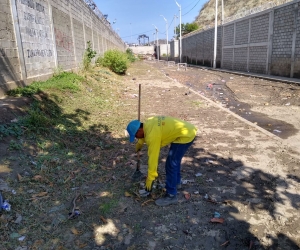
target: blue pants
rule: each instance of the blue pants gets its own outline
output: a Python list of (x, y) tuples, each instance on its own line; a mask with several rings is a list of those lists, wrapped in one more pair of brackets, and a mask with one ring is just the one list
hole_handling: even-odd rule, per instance
[(168, 194), (176, 195), (177, 194), (177, 190), (176, 186), (181, 183), (181, 172), (180, 174), (181, 168), (181, 161), (184, 155), (193, 142), (194, 140), (189, 143), (183, 144), (175, 143), (171, 143), (170, 149), (168, 155), (166, 162), (165, 168), (166, 170), (166, 190)]

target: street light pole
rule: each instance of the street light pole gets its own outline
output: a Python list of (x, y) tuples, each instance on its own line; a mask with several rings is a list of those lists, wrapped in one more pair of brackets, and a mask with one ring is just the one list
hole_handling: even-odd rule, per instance
[(132, 44), (132, 27), (130, 22), (130, 26), (131, 36), (130, 38)]
[(158, 44), (158, 28), (153, 24), (151, 24), (155, 27), (156, 33), (156, 48), (157, 60), (159, 60)]
[(216, 66), (216, 62), (217, 46), (217, 17), (218, 11), (217, 13), (218, 4), (218, 0), (214, 1), (216, 2), (215, 5), (215, 26), (214, 41), (214, 52), (213, 67), (215, 70)]
[(224, 23), (224, 0), (222, 0), (222, 26)]
[(176, 15), (174, 15), (174, 39), (175, 41), (177, 37), (176, 36), (177, 32), (176, 31), (176, 19), (179, 17)]
[(182, 60), (182, 34), (181, 25), (182, 27), (181, 22), (181, 15), (182, 17), (181, 12), (181, 5), (178, 4), (176, 0), (175, 1), (176, 3), (179, 8), (180, 14), (180, 22), (179, 20), (180, 24), (179, 23), (180, 27), (180, 37), (179, 46), (180, 64)]
[(162, 15), (161, 15), (164, 19), (166, 23), (166, 32), (167, 46), (167, 62), (168, 60), (168, 23), (166, 18)]

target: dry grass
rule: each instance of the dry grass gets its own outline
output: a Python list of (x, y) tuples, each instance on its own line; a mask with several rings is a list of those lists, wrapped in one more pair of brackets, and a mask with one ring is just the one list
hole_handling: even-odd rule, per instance
[[(268, 2), (271, 2), (268, 0), (224, 0), (224, 18), (233, 16), (234, 15), (240, 11), (253, 8), (254, 7), (262, 5)], [(214, 25), (215, 17), (215, 2), (214, 0), (210, 0), (205, 3), (199, 12), (198, 16), (196, 17), (195, 22), (199, 25), (200, 29), (205, 29), (206, 26), (212, 26)], [(221, 2), (219, 0), (218, 9), (218, 19), (219, 24), (221, 24), (221, 20), (222, 10)]]

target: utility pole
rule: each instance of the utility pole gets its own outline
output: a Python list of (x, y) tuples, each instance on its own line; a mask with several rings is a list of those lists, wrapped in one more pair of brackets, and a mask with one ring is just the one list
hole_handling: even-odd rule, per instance
[(157, 27), (153, 24), (151, 24), (155, 27), (156, 33), (156, 48), (157, 60), (159, 60), (159, 56), (158, 45), (158, 31)]
[(217, 12), (218, 4), (218, 0), (216, 0), (215, 3), (215, 25), (214, 40), (214, 51), (213, 66), (214, 70), (216, 67), (216, 62), (217, 46), (217, 18), (218, 10)]
[(222, 26), (224, 23), (224, 0), (222, 0)]
[(179, 46), (180, 64), (182, 61), (182, 29), (181, 25), (182, 27), (181, 18), (182, 18), (181, 11), (181, 5), (178, 4), (176, 0), (175, 1), (176, 3), (179, 8), (180, 13), (179, 17), (180, 15), (180, 22), (179, 20), (180, 24), (179, 23), (180, 29), (179, 27), (180, 31), (180, 37)]
[(168, 51), (169, 53), (168, 48), (168, 23), (166, 18), (162, 15), (161, 15), (164, 19), (166, 23), (166, 32), (167, 46), (167, 62), (168, 60), (168, 55), (169, 57)]
[(176, 34), (177, 36), (176, 27), (176, 19), (179, 17), (176, 15), (174, 15), (174, 39), (175, 41), (177, 37)]

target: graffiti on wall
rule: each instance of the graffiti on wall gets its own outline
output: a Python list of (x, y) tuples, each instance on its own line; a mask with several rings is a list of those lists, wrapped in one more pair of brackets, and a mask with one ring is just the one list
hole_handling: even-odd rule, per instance
[(32, 0), (20, 0), (20, 3), (32, 9), (34, 9), (39, 12), (43, 12), (44, 14), (45, 10), (44, 6), (39, 3)]
[(38, 30), (33, 28), (25, 27), (25, 33), (30, 36), (32, 37), (43, 38), (41, 39), (48, 38), (48, 33), (46, 31), (42, 30)]
[(72, 37), (69, 36), (63, 32), (56, 28), (53, 30), (55, 31), (55, 35), (56, 45), (63, 48), (68, 51), (72, 51), (73, 47), (73, 44)]
[(37, 49), (33, 50), (29, 50), (28, 48), (27, 52), (28, 54), (28, 58), (35, 57), (51, 57), (53, 53), (52, 52), (51, 50), (46, 50), (48, 49), (42, 50)]
[[(47, 1), (41, 0), (15, 0), (17, 5), (18, 19), (20, 27), (20, 32), (25, 61), (26, 73), (27, 77), (31, 77), (37, 74), (42, 71), (46, 73), (51, 71), (55, 64), (54, 50), (54, 46), (51, 31), (49, 14)], [(30, 67), (34, 61), (35, 68)], [(42, 63), (35, 63), (37, 62), (44, 62)]]
[(24, 20), (29, 21), (29, 22), (38, 24), (45, 25), (45, 23), (44, 18), (34, 15), (30, 13), (24, 12)]

